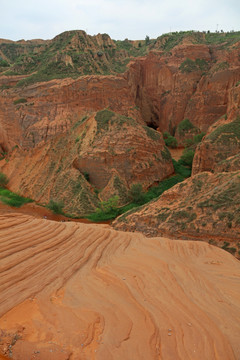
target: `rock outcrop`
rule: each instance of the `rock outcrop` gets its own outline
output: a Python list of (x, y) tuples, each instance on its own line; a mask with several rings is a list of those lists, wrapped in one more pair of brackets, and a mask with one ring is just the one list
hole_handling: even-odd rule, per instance
[(106, 200), (114, 195), (118, 195), (120, 199), (119, 205), (127, 202), (127, 193), (132, 184), (140, 182), (145, 189), (156, 181), (160, 181), (174, 172), (171, 156), (163, 141), (161, 134), (152, 129), (137, 123), (134, 119), (115, 113), (109, 110), (103, 110), (91, 116), (86, 116), (74, 123), (69, 131), (31, 150), (24, 150), (16, 148), (7, 162), (3, 159), (0, 163), (3, 172), (10, 178), (9, 187), (13, 190), (42, 203), (46, 203), (51, 199), (65, 202), (65, 211), (78, 216), (93, 211), (97, 205), (97, 189), (104, 192), (99, 194), (100, 198)]
[(130, 64), (128, 74), (128, 80), (132, 87), (132, 91), (136, 100), (136, 105), (139, 106), (142, 116), (146, 123), (156, 128), (159, 127), (161, 131), (168, 131), (174, 135), (177, 126), (183, 119), (188, 118), (197, 127), (204, 132), (221, 116), (231, 111), (234, 95), (236, 100), (235, 89), (240, 79), (240, 64), (238, 56), (240, 43), (228, 51), (227, 56), (225, 51), (216, 49), (202, 44), (197, 45), (193, 44), (183, 45), (176, 46), (170, 53), (172, 54), (161, 51), (151, 51), (147, 57), (137, 59)]
[(148, 236), (154, 236), (165, 235), (176, 238), (183, 239), (197, 239), (209, 242), (225, 248), (230, 251), (238, 257), (240, 256), (239, 248), (240, 234), (240, 214), (239, 210), (240, 200), (240, 170), (229, 173), (221, 173), (213, 174), (208, 172), (204, 172), (196, 175), (175, 186), (162, 194), (159, 198), (150, 204), (124, 214), (115, 220), (113, 224), (115, 229), (127, 231), (138, 231), (143, 233)]
[[(11, 66), (10, 70), (3, 69), (2, 75), (11, 75), (14, 71), (24, 78), (18, 83), (21, 85), (58, 78), (77, 77), (84, 75), (106, 75), (122, 73), (126, 72), (124, 77), (128, 84), (120, 81), (118, 86), (123, 86), (126, 91), (120, 92), (118, 98), (120, 102), (131, 97), (135, 106), (139, 107), (142, 116), (146, 124), (164, 131), (169, 131), (173, 136), (177, 125), (187, 117), (196, 127), (205, 132), (217, 119), (226, 113), (230, 114), (232, 101), (234, 97), (234, 89), (240, 80), (239, 41), (237, 34), (217, 34), (213, 40), (211, 34), (191, 33), (178, 33), (160, 37), (148, 44), (141, 41), (137, 43), (128, 40), (120, 41), (114, 41), (106, 34), (91, 37), (83, 31), (70, 31), (61, 34), (46, 43), (44, 47), (42, 42), (23, 42), (15, 43), (2, 40), (0, 47), (3, 57), (7, 58)], [(87, 94), (89, 90), (83, 82), (80, 86), (80, 95), (78, 99)], [(110, 84), (105, 84), (103, 79), (96, 77), (94, 81), (101, 81), (104, 90)], [(97, 94), (97, 102), (100, 96), (96, 88)], [(106, 97), (111, 94), (103, 93)]]
[[(223, 119), (221, 119), (217, 122), (211, 127), (201, 143), (197, 147), (193, 162), (192, 175), (196, 174), (203, 171), (210, 171), (215, 172), (216, 168), (220, 169), (220, 168), (224, 169), (224, 162), (228, 162), (228, 158), (230, 158), (235, 155), (239, 154), (240, 150), (240, 117), (238, 116), (237, 118), (231, 121)], [(233, 171), (235, 170), (239, 170), (238, 162), (233, 162), (231, 167)], [(233, 168), (233, 163), (235, 165)]]
[(240, 151), (239, 153), (233, 156), (231, 156), (224, 160), (218, 162), (218, 163), (214, 165), (214, 172), (232, 172), (236, 171), (240, 169)]
[[(87, 111), (97, 111), (108, 107), (113, 111), (136, 118), (140, 123), (143, 118), (146, 124), (161, 131), (169, 131), (173, 136), (178, 124), (187, 117), (195, 127), (205, 132), (220, 117), (227, 114), (229, 119), (233, 119), (239, 106), (239, 98), (240, 64), (238, 55), (240, 42), (233, 43), (221, 40), (220, 45), (215, 44), (209, 45), (204, 37), (196, 34), (181, 34), (169, 49), (168, 43), (172, 39), (164, 37), (147, 46), (137, 46), (134, 42), (126, 41), (122, 43), (115, 42), (105, 34), (94, 37), (88, 36), (85, 32), (75, 31), (62, 33), (46, 44), (45, 51), (41, 41), (34, 49), (33, 42), (20, 42), (14, 51), (8, 49), (9, 43), (1, 43), (0, 47), (13, 63), (20, 56), (19, 51), (23, 54), (33, 51), (33, 58), (38, 57), (40, 52), (49, 61), (53, 57), (55, 62), (50, 70), (40, 73), (33, 81), (34, 85), (27, 87), (11, 87), (28, 79), (31, 74), (31, 68), (27, 67), (25, 63), (24, 73), (15, 77), (3, 75), (0, 80), (1, 91), (0, 122), (3, 126), (5, 122), (13, 124), (19, 134), (12, 140), (19, 145), (26, 146), (33, 146), (67, 129), (72, 121)], [(97, 49), (99, 45), (103, 51), (100, 58), (111, 62), (111, 66), (116, 65), (118, 57), (131, 60), (125, 75), (109, 76), (98, 76), (99, 72), (93, 65), (99, 56)], [(82, 68), (87, 64), (92, 66), (86, 74), (93, 74), (89, 76), (82, 76), (78, 80), (62, 79), (41, 83), (39, 81), (53, 78), (84, 75), (80, 72), (71, 74), (58, 67), (58, 63), (64, 63), (69, 70), (75, 62), (69, 54), (70, 50), (82, 57)], [(111, 58), (109, 54), (113, 49), (118, 55)], [(90, 59), (84, 57), (91, 52), (95, 52)], [(135, 57), (142, 54), (148, 54), (143, 57)], [(11, 41), (11, 49), (15, 48)], [(124, 45), (129, 51), (124, 50)], [(82, 54), (84, 48), (86, 53)]]
[(72, 124), (80, 119), (88, 112), (97, 111), (106, 108), (110, 109), (126, 116), (132, 116), (136, 118), (141, 122), (141, 116), (135, 106), (134, 100), (129, 94), (129, 88), (126, 80), (121, 77), (108, 76), (87, 76), (82, 77), (77, 80), (68, 79), (62, 80), (54, 80), (50, 82), (42, 83), (38, 83), (22, 89), (18, 88), (3, 90), (0, 97), (0, 123), (7, 132), (11, 140), (14, 144), (26, 149), (34, 147), (40, 143), (44, 143), (53, 137), (64, 133), (70, 128)]
[[(0, 84), (0, 151), (5, 158), (0, 164), (1, 168), (10, 178), (10, 188), (36, 200), (46, 202), (52, 197), (60, 197), (65, 203), (67, 198), (73, 199), (75, 186), (80, 181), (91, 198), (85, 199), (89, 209), (93, 209), (96, 203), (98, 190), (101, 190), (100, 199), (107, 199), (110, 195), (117, 194), (123, 204), (126, 191), (133, 183), (140, 182), (145, 189), (173, 172), (172, 164), (158, 131), (168, 131), (171, 135), (175, 134), (180, 145), (200, 132), (208, 132), (203, 141), (197, 149), (193, 165), (193, 174), (203, 171), (212, 171), (217, 164), (239, 153), (239, 135), (229, 136), (225, 143), (225, 137), (216, 137), (217, 126), (231, 126), (223, 123), (235, 124), (238, 128), (240, 78), (239, 43), (238, 34), (219, 34), (215, 35), (190, 32), (170, 34), (148, 42), (114, 41), (106, 34), (91, 37), (82, 31), (71, 31), (59, 35), (48, 42), (38, 41), (13, 43), (8, 41), (0, 40), (0, 47), (2, 62)], [(86, 115), (88, 119), (95, 113), (104, 109), (115, 112), (121, 116), (131, 118), (135, 121), (126, 131), (121, 122), (114, 128), (98, 131), (96, 123), (87, 121), (77, 126)], [(190, 132), (179, 133), (178, 125), (186, 118), (194, 126)], [(70, 210), (82, 213), (84, 206), (76, 203), (80, 201), (77, 195)], [(65, 149), (59, 149), (59, 142), (65, 143)], [(88, 135), (82, 143), (81, 138), (83, 133)], [(75, 124), (77, 133), (73, 136)], [(156, 141), (148, 134), (154, 134)], [(93, 136), (93, 128), (98, 136)], [(63, 191), (63, 186), (67, 187), (68, 191)], [(83, 176), (90, 179), (90, 184)], [(55, 155), (52, 149), (57, 149)], [(65, 180), (72, 178), (73, 182)], [(14, 77), (13, 72), (19, 74)]]
[[(135, 61), (130, 65), (128, 75), (130, 84), (132, 84), (132, 90), (135, 96), (137, 105), (141, 110), (143, 118), (147, 124), (160, 128), (161, 131), (169, 131), (172, 133), (180, 121), (184, 119), (187, 105), (196, 89), (202, 75), (199, 69), (185, 73), (180, 70), (180, 66), (189, 55), (193, 62), (199, 57), (207, 64), (211, 59), (208, 46), (198, 45), (191, 45), (189, 46), (178, 46), (171, 54), (160, 51), (151, 51), (147, 57)], [(194, 121), (194, 114), (189, 118)]]

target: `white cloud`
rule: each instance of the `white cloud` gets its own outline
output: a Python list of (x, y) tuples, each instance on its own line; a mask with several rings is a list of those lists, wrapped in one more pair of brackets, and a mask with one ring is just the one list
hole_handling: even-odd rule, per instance
[(144, 39), (147, 33), (150, 37), (156, 37), (166, 32), (184, 30), (209, 30), (214, 31), (217, 27), (226, 31), (233, 29), (239, 31), (240, 2), (237, 0), (230, 0), (227, 2), (224, 0), (194, 0), (177, 0), (121, 0), (43, 0), (39, 1), (33, 0), (9, 0), (2, 3), (1, 5), (0, 38), (21, 39), (43, 38), (47, 39), (52, 38), (63, 31), (75, 29), (82, 29), (93, 35), (99, 33), (108, 33), (113, 39)]

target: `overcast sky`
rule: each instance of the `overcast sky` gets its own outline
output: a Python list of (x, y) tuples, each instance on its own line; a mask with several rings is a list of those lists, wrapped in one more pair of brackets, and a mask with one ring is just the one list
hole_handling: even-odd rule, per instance
[(213, 31), (222, 29), (225, 31), (240, 30), (240, 0), (119, 0), (0, 0), (0, 38), (15, 40), (25, 39), (26, 40), (38, 38), (49, 39), (66, 30), (84, 30), (89, 34), (107, 33), (114, 39), (145, 39), (146, 35), (155, 38), (160, 35), (171, 31), (190, 30), (208, 30)]

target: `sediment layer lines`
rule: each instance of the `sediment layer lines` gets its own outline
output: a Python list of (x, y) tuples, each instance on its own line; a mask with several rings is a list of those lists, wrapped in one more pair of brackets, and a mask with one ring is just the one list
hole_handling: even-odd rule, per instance
[(239, 339), (240, 331), (240, 295), (240, 266), (238, 261), (225, 251), (201, 242), (177, 241), (160, 238), (145, 238), (142, 234), (118, 232), (104, 225), (92, 225), (69, 222), (60, 223), (43, 219), (37, 219), (21, 214), (7, 214), (0, 217), (0, 327), (4, 334), (20, 336), (11, 349), (14, 359), (23, 360), (27, 358), (45, 360), (110, 359), (117, 360), (160, 359), (164, 360), (181, 359), (185, 360), (206, 359), (238, 359), (240, 355)]

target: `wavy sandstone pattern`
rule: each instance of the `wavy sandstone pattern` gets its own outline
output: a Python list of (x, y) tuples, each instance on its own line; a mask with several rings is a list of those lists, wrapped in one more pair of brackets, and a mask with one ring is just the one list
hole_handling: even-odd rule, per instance
[(43, 219), (36, 219), (26, 215), (7, 214), (0, 216), (0, 329), (2, 339), (8, 336), (16, 340), (4, 344), (0, 342), (0, 350), (9, 356), (9, 349), (14, 359), (56, 359), (60, 360), (99, 359), (129, 360), (140, 359), (186, 360), (203, 359), (240, 359), (239, 337), (240, 331), (240, 305), (239, 292), (240, 268), (239, 263), (234, 257), (220, 249), (201, 242), (174, 241), (163, 238), (145, 238), (142, 234), (118, 232), (104, 225), (89, 225), (70, 222), (60, 223)]

